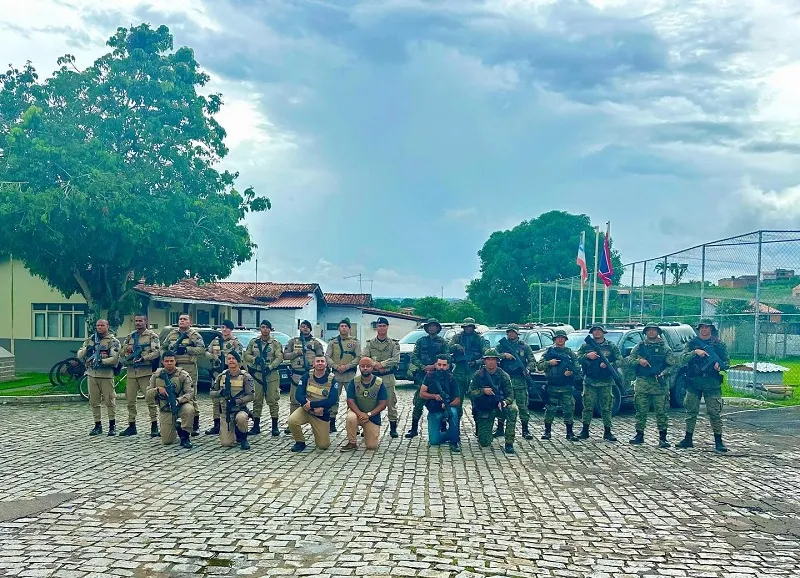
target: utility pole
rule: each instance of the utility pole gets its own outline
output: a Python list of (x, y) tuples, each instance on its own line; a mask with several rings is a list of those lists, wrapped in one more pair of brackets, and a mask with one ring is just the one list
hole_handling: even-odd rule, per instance
[(363, 293), (362, 286), (362, 274), (360, 273), (358, 274), (353, 275), (349, 276), (343, 278), (345, 279), (358, 278), (359, 282), (359, 293)]

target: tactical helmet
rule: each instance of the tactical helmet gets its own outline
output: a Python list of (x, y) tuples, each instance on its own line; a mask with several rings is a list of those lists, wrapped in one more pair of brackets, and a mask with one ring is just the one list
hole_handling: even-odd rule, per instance
[(513, 331), (519, 334), (520, 330), (519, 325), (513, 323), (508, 325), (506, 329), (506, 333), (510, 332), (508, 331)]
[(643, 330), (644, 333), (646, 333), (648, 329), (656, 329), (659, 335), (663, 334), (662, 333), (662, 329), (654, 322), (648, 322), (645, 326)]
[(601, 324), (597, 323), (594, 324), (589, 327), (589, 333), (591, 333), (596, 329), (600, 329), (605, 335), (607, 332)]
[(476, 327), (476, 322), (474, 318), (470, 317), (466, 317), (463, 321), (461, 325), (462, 328), (466, 327), (471, 325), (473, 328)]
[(436, 318), (429, 318), (425, 324), (423, 325), (423, 329), (427, 332), (430, 325), (436, 325), (438, 328), (437, 333), (441, 332), (442, 330), (442, 326), (438, 321)]
[(554, 339), (560, 337), (562, 337), (566, 339), (568, 337), (566, 331), (562, 330), (556, 330), (553, 335)]
[(717, 329), (714, 321), (710, 318), (701, 318), (696, 328), (697, 329), (699, 330), (700, 326), (705, 325), (709, 326), (713, 329)]
[(495, 348), (488, 348), (483, 355), (483, 359), (490, 358), (494, 358), (498, 359), (501, 357), (498, 353)]

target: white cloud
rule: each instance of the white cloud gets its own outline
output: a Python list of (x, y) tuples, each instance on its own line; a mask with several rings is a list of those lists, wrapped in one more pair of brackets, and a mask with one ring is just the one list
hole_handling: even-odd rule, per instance
[(478, 214), (477, 209), (473, 207), (468, 207), (470, 208), (450, 209), (446, 210), (443, 216), (444, 220), (449, 221), (467, 221), (475, 218)]
[(739, 208), (758, 215), (762, 222), (784, 222), (793, 221), (800, 216), (800, 184), (779, 190), (763, 190), (746, 180), (738, 195), (741, 202), (744, 206)]

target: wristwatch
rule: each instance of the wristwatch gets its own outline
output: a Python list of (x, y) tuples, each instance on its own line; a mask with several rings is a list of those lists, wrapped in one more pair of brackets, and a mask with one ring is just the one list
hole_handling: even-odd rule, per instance
[(372, 416), (371, 412), (367, 412), (367, 414), (366, 414), (368, 417), (369, 418), (373, 417)]

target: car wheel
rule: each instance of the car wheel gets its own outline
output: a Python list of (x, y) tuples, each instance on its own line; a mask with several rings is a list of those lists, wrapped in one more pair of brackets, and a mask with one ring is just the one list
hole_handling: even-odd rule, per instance
[(686, 386), (685, 377), (679, 376), (675, 381), (674, 387), (670, 392), (670, 405), (674, 408), (684, 408), (684, 401), (686, 393)]

